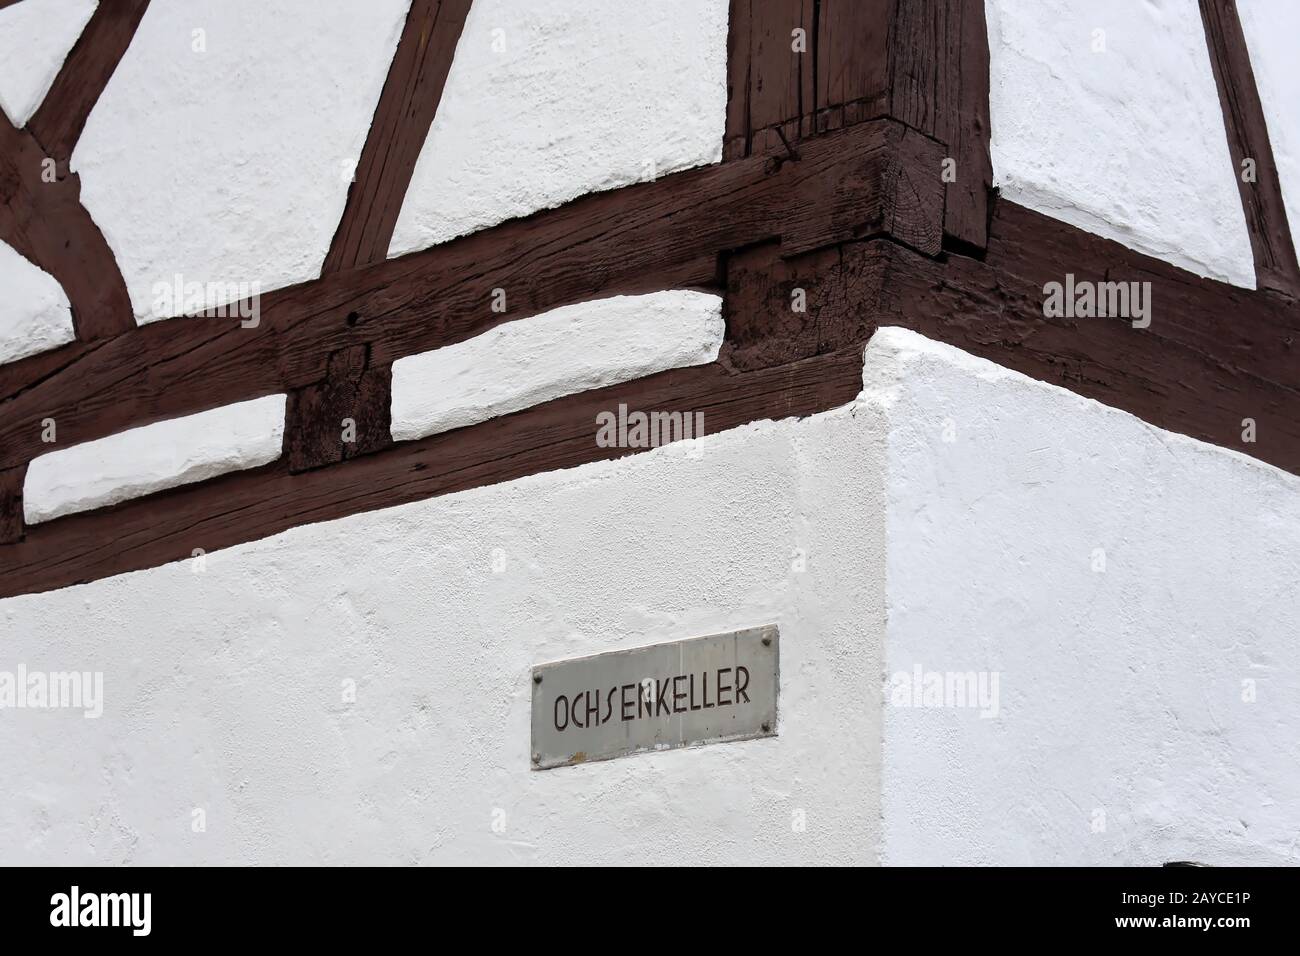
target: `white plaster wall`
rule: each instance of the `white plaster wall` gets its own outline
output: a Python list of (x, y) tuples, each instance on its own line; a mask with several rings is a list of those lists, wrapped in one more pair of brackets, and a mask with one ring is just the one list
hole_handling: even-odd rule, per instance
[[(998, 717), (982, 719), (974, 709), (885, 707), (883, 795), (885, 863), (1153, 865), (1177, 859), (1219, 864), (1292, 864), (1300, 855), (1300, 480), (1255, 460), (1149, 426), (1134, 417), (907, 333), (877, 334), (870, 354), (895, 385), (888, 443), (888, 573), (887, 675), (914, 670), (1000, 672)], [(1097, 548), (1105, 550), (1105, 572), (1092, 570)], [(1242, 700), (1247, 680), (1255, 682), (1256, 702)]]
[[(875, 862), (878, 841), (883, 532), (880, 479), (882, 419), (864, 404), (797, 422), (762, 423), (628, 458), (292, 530), (273, 538), (207, 555), (201, 574), (188, 561), (50, 593), (0, 601), (0, 670), (102, 670), (105, 713), (97, 720), (72, 711), (0, 710), (0, 764), (6, 768), (5, 800), (0, 801), (0, 858), (9, 863), (681, 863)], [(777, 738), (658, 753), (541, 772), (528, 769), (532, 664), (768, 622), (780, 624), (782, 694)], [(191, 832), (192, 809), (206, 810), (206, 833)], [(342, 703), (342, 681), (356, 681), (356, 703)], [(505, 812), (503, 833), (491, 829), (497, 809)], [(806, 570), (794, 571), (795, 548), (802, 549)], [(492, 573), (494, 551), (504, 557), (504, 571)]]
[[(990, 92), (991, 144), (995, 184), (1011, 200), (1202, 275), (1255, 288), (1253, 260), (1198, 4), (1181, 0), (986, 0), (991, 60)], [(1105, 52), (1092, 52), (1097, 31), (1104, 31)]]
[(25, 477), (23, 503), (26, 523), (34, 524), (68, 514), (105, 506), (237, 470), (259, 467), (279, 458), (282, 451), (286, 395), (280, 394), (222, 406), (184, 417), (161, 421), (47, 453), (31, 460)]
[[(190, 561), (0, 604), (0, 669), (103, 670), (104, 716), (94, 721), (70, 711), (0, 710), (0, 763), (10, 769), (0, 813), (0, 858), (13, 863), (826, 862), (1096, 864), (1295, 862), (1300, 801), (1300, 480), (902, 331), (882, 330), (869, 347), (864, 395), (848, 407), (797, 422), (760, 423), (636, 456), (306, 527)], [(537, 772), (529, 771), (529, 669), (532, 664), (772, 621), (783, 628), (779, 737)], [(1000, 674), (998, 717), (983, 720), (973, 708), (908, 709), (882, 702), (884, 679), (914, 667)], [(206, 810), (207, 832), (191, 831), (192, 809)], [(356, 703), (343, 702), (345, 680), (356, 681)], [(1105, 549), (1105, 572), (1093, 571), (1095, 549)]]
[(410, 0), (314, 0), (188, 0), (151, 4), (133, 40), (92, 113), (72, 158), (72, 168), (81, 173), (83, 202), (103, 232), (121, 268), (139, 323), (169, 316), (154, 314), (153, 286), (181, 276), (184, 283), (258, 283), (261, 292), (317, 277), (345, 204), (348, 188), (403, 25)]
[(440, 104), (418, 162), (389, 249), (393, 257), (513, 218), (562, 204), (589, 192), (609, 189), (720, 160), (725, 119), (728, 0), (601, 0), (475, 0), (468, 17)]
[(97, 6), (96, 0), (25, 0), (0, 10), (0, 108), (15, 126), (22, 127), (41, 104), (66, 58)]
[(1300, 60), (1297, 56), (1297, 39), (1300, 35), (1300, 5), (1291, 0), (1238, 0), (1237, 6), (1268, 128), (1270, 143), (1278, 170), (1284, 203), (1294, 243), (1300, 247), (1300, 163)]
[(70, 305), (61, 287), (53, 277), (26, 259), (6, 243), (0, 242), (0, 363), (12, 361), (71, 342), (75, 337)]
[(670, 369), (715, 361), (725, 332), (719, 296), (684, 289), (633, 296), (618, 296), (571, 305), (498, 326), (465, 342), (397, 360), (392, 367), (392, 438), (406, 440), (469, 425), (573, 393), (619, 383)]

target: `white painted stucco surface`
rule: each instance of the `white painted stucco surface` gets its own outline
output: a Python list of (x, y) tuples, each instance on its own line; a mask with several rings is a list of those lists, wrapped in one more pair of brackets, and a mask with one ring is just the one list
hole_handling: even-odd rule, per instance
[[(103, 670), (104, 716), (92, 720), (72, 711), (0, 710), (0, 759), (6, 769), (6, 800), (0, 802), (0, 857), (7, 862), (150, 863), (585, 863), (874, 862), (878, 843), (883, 515), (880, 499), (881, 418), (861, 405), (797, 422), (762, 423), (636, 456), (291, 530), (276, 537), (207, 555), (201, 573), (188, 561), (50, 593), (0, 601), (0, 668)], [(780, 736), (538, 772), (530, 770), (530, 667), (536, 663), (771, 622), (781, 626)], [(206, 812), (206, 833), (190, 828), (195, 807)], [(343, 703), (343, 681), (355, 681), (356, 703)]]
[[(893, 331), (869, 351), (897, 381), (888, 442), (888, 675), (914, 670), (1000, 672), (998, 717), (980, 718), (976, 709), (885, 707), (883, 804), (886, 864), (1153, 865), (1179, 859), (1219, 864), (1295, 865), (1300, 851), (1300, 480), (1250, 458), (1150, 426), (1124, 413), (906, 332)], [(1254, 703), (1242, 700), (1247, 680), (1256, 682)], [(1104, 573), (1092, 570), (1097, 548), (1104, 549)]]
[(83, 202), (107, 239), (123, 273), (138, 322), (154, 321), (152, 287), (180, 275), (185, 283), (257, 283), (266, 291), (317, 277), (343, 210), (350, 182), (407, 13), (408, 0), (317, 0), (308, 4), (286, 0), (190, 0), (152, 4), (91, 115), (72, 158), (72, 168), (81, 174)]
[(559, 397), (630, 380), (674, 368), (703, 364), (716, 360), (724, 332), (720, 296), (687, 290), (676, 290), (633, 296), (618, 296), (571, 305), (501, 325), (467, 341), (398, 360), (392, 367), (392, 438), (407, 440), (480, 422)]
[(15, 126), (22, 127), (41, 104), (66, 58), (97, 6), (96, 0), (25, 0), (0, 10), (0, 108)]
[[(0, 856), (10, 863), (342, 863), (869, 862), (906, 863), (1294, 862), (1300, 791), (1300, 594), (1300, 481), (1243, 456), (1156, 429), (1124, 414), (899, 330), (882, 330), (869, 347), (863, 396), (847, 407), (796, 422), (761, 423), (635, 456), (305, 527), (186, 562), (0, 603), (0, 669), (103, 670), (104, 716), (89, 721), (76, 711), (0, 710), (0, 761), (11, 770), (0, 812)], [(773, 621), (783, 628), (778, 738), (666, 752), (542, 772), (529, 771), (529, 670), (533, 664)], [(928, 670), (998, 670), (999, 716), (982, 720), (973, 709), (898, 709), (881, 700), (888, 674), (920, 664)], [(1106, 572), (1093, 572), (1094, 548), (1106, 549)], [(206, 832), (192, 832), (193, 809), (205, 810)], [(1243, 680), (1256, 680), (1257, 701), (1243, 702)]]
[[(991, 60), (990, 88), (991, 146), (995, 184), (1011, 200), (1202, 275), (1255, 288), (1253, 259), (1199, 10), (1195, 2), (1175, 0), (986, 0)], [(1098, 31), (1104, 31), (1104, 52), (1092, 52)]]
[(1297, 54), (1297, 39), (1300, 35), (1300, 5), (1290, 0), (1237, 0), (1236, 5), (1246, 40), (1252, 68), (1264, 112), (1271, 147), (1278, 170), (1285, 208), (1294, 243), (1300, 245), (1300, 148), (1300, 58)]
[(67, 514), (105, 506), (233, 471), (257, 467), (278, 459), (282, 450), (286, 395), (272, 395), (146, 425), (42, 455), (29, 464), (24, 486), (24, 512), (27, 523), (34, 524)]
[(75, 338), (70, 305), (61, 287), (53, 277), (26, 259), (6, 243), (0, 242), (0, 363), (11, 361), (66, 344)]
[(727, 0), (601, 0), (474, 0), (438, 109), (413, 175), (389, 250), (391, 257), (416, 250), (513, 218), (562, 204), (589, 192), (606, 190), (720, 160), (726, 101)]

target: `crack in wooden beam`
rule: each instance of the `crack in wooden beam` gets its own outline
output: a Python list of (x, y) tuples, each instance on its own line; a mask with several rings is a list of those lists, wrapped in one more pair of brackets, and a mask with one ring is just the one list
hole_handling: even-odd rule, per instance
[(799, 140), (881, 117), (889, 117), (948, 146), (943, 159), (949, 159), (944, 233), (952, 247), (979, 252), (986, 243), (992, 173), (989, 140), (989, 51), (983, 0), (732, 0), (729, 38), (728, 100), (723, 156), (728, 159), (785, 152)]
[(406, 192), (437, 109), (470, 6), (470, 0), (413, 0), (349, 192), (346, 206), (321, 272), (328, 274), (385, 260)]
[[(817, 138), (803, 145), (798, 163), (760, 157), (678, 173), (657, 181), (587, 196), (555, 209), (510, 222), (419, 253), (263, 295), (258, 327), (242, 328), (237, 320), (182, 318), (135, 327), (31, 385), (19, 372), (0, 375), (13, 396), (0, 403), (0, 468), (19, 464), (50, 449), (40, 441), (40, 421), (55, 418), (61, 445), (81, 443), (129, 427), (321, 382), (331, 353), (368, 344), (371, 366), (466, 339), (495, 325), (586, 299), (675, 288), (717, 285), (720, 253), (777, 237), (788, 255), (855, 238), (889, 234), (930, 255), (940, 251), (943, 202), (938, 143), (886, 120)], [(493, 312), (493, 289), (505, 290), (507, 310)]]
[(889, 22), (888, 57), (890, 76), (888, 83), (889, 106), (888, 115), (948, 145), (952, 176), (946, 195), (945, 234), (959, 246), (982, 250), (986, 246), (992, 177), (989, 106), (990, 61), (984, 0), (894, 0)]
[[(1258, 285), (1300, 296), (1300, 269), (1282, 195), (1279, 176), (1241, 22), (1233, 0), (1200, 0), (1200, 9), (1223, 114), (1229, 148), (1253, 252)], [(1246, 179), (1242, 166), (1248, 159), (1253, 166), (1253, 180)]]

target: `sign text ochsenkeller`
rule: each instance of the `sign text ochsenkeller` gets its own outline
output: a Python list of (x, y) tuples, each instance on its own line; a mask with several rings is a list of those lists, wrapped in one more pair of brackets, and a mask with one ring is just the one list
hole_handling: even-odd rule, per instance
[(532, 763), (537, 770), (655, 750), (775, 735), (779, 681), (779, 632), (771, 625), (536, 666), (533, 672), (532, 727)]

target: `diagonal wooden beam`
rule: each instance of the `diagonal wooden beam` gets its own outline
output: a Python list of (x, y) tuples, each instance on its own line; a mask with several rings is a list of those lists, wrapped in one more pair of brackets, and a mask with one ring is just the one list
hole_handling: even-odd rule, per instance
[[(78, 340), (90, 343), (135, 329), (130, 297), (114, 256), (97, 225), (80, 202), (80, 179), (69, 171), (69, 159), (89, 115), (130, 42), (148, 5), (148, 0), (119, 0), (99, 4), (65, 61), (40, 107), (21, 131), (0, 116), (0, 237), (57, 280), (68, 298)], [(42, 355), (34, 368), (62, 359)]]
[(134, 36), (136, 30), (149, 5), (149, 0), (102, 0), (86, 25), (37, 111), (25, 127), (50, 156), (64, 169), (91, 112)]
[[(20, 254), (55, 278), (69, 300), (77, 339), (86, 343), (135, 331), (131, 301), (111, 248), (79, 199), (80, 185), (77, 174), (56, 171), (45, 151), (26, 131), (17, 130), (0, 114), (0, 239), (14, 247)], [(26, 367), (36, 371), (63, 360), (60, 352), (39, 355)]]
[(385, 260), (405, 195), (438, 106), (472, 0), (413, 0), (358, 164), (345, 209), (322, 268), (324, 275)]
[[(1233, 0), (1200, 0), (1200, 9), (1221, 104), (1231, 157), (1255, 260), (1257, 285), (1300, 295), (1300, 270), (1282, 195), (1278, 173), (1240, 19)], [(1251, 176), (1244, 175), (1243, 162), (1252, 165)]]

